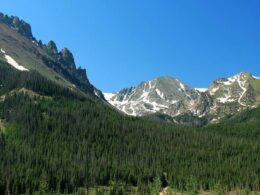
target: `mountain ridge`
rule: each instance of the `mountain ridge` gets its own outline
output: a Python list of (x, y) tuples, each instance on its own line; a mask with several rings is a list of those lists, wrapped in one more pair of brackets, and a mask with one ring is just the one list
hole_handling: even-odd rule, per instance
[(32, 33), (31, 25), (23, 20), (16, 16), (9, 16), (4, 14), (0, 12), (0, 22), (4, 23), (9, 26), (13, 29), (17, 31), (20, 34), (24, 36), (29, 39), (34, 40), (35, 40)]
[(68, 48), (64, 48), (59, 51), (54, 41), (44, 44), (33, 36), (30, 24), (15, 16), (10, 16), (0, 13), (0, 44), (1, 50), (0, 55), (0, 59), (7, 62), (12, 66), (20, 71), (29, 71), (34, 70), (38, 72), (43, 76), (71, 90), (84, 92), (103, 101), (107, 101), (119, 110), (129, 115), (136, 116), (144, 116), (157, 113), (165, 114), (172, 117), (176, 117), (182, 115), (189, 115), (201, 118), (206, 117), (209, 122), (217, 122), (222, 118), (226, 116), (231, 115), (238, 111), (248, 108), (253, 108), (260, 105), (260, 83), (255, 81), (259, 78), (248, 73), (243, 72), (228, 78), (221, 78), (213, 81), (208, 89), (194, 88), (175, 78), (168, 76), (164, 76), (158, 77), (150, 81), (141, 82), (137, 87), (126, 88), (116, 93), (103, 93), (89, 82), (86, 69), (76, 65), (73, 54)]
[(191, 88), (183, 82), (173, 77), (158, 77), (152, 80), (142, 82), (136, 87), (127, 88), (115, 93), (103, 93), (109, 103), (118, 109), (129, 115), (138, 116), (143, 116), (157, 113), (166, 114), (172, 117), (175, 117), (184, 114), (192, 114), (198, 117), (207, 117), (210, 122), (214, 122), (219, 121), (219, 119), (234, 113), (243, 109), (256, 107), (259, 100), (260, 86), (258, 82), (259, 78), (247, 72), (242, 72), (227, 78), (220, 78), (213, 81), (209, 88)]
[[(14, 63), (8, 63), (15, 68), (20, 67), (29, 70), (35, 70), (44, 76), (53, 81), (72, 90), (80, 90), (97, 98), (104, 100), (103, 93), (99, 90), (89, 82), (85, 69), (80, 66), (78, 67), (76, 66), (72, 52), (68, 48), (64, 48), (58, 51), (57, 47), (54, 41), (50, 40), (48, 44), (43, 44), (41, 40), (36, 40), (32, 33), (30, 24), (29, 24), (22, 20), (18, 17), (14, 16), (10, 16), (0, 13), (0, 48), (1, 46), (0, 59), (8, 62), (7, 56)], [(18, 66), (13, 66), (15, 64)]]

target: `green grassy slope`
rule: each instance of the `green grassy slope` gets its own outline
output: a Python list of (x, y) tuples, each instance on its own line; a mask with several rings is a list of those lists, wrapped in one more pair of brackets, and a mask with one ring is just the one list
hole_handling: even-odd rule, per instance
[[(14, 29), (0, 21), (0, 48), (4, 50), (6, 54), (10, 56), (18, 62), (18, 63), (32, 71), (35, 71), (39, 73), (44, 77), (63, 87), (66, 87), (72, 90), (76, 90), (78, 89), (95, 97), (98, 93), (98, 98), (104, 99), (103, 94), (90, 83), (87, 78), (85, 70), (80, 68), (72, 67), (66, 64), (69, 62), (74, 63), (73, 55), (69, 51), (68, 49), (62, 51), (68, 52), (63, 55), (71, 55), (70, 58), (67, 57), (68, 62), (65, 59), (59, 60), (61, 58), (60, 54), (54, 55), (48, 51), (48, 47), (33, 39), (30, 39), (22, 35)], [(4, 54), (0, 52), (0, 60), (6, 61)]]
[[(6, 24), (0, 23), (0, 46), (4, 51), (5, 49), (6, 53), (16, 60), (18, 63), (31, 70), (35, 70), (37, 71), (45, 77), (63, 86), (72, 87), (73, 87), (73, 85), (54, 71), (46, 66), (43, 61), (38, 57), (40, 56), (44, 56), (47, 58), (51, 58), (46, 52), (30, 40), (16, 32), (16, 31), (7, 26)], [(4, 55), (0, 54), (0, 59), (2, 59), (2, 61), (5, 61)]]

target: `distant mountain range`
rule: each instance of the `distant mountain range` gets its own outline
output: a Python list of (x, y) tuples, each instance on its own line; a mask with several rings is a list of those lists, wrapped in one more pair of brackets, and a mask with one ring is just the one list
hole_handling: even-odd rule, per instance
[(227, 116), (232, 115), (241, 110), (257, 107), (260, 103), (260, 79), (248, 73), (243, 72), (229, 78), (224, 78), (214, 81), (208, 89), (192, 88), (179, 80), (169, 77), (159, 77), (151, 81), (143, 82), (138, 86), (127, 88), (115, 93), (103, 93), (90, 83), (87, 77), (85, 69), (76, 66), (73, 55), (69, 49), (64, 48), (59, 52), (54, 41), (51, 41), (47, 44), (43, 44), (41, 40), (38, 40), (33, 36), (30, 25), (17, 17), (4, 15), (0, 12), (0, 60), (8, 63), (14, 68), (20, 71), (35, 71), (50, 80), (73, 91), (77, 91), (108, 102), (118, 110), (123, 112), (128, 115), (146, 117), (157, 118), (158, 114), (162, 117), (175, 123), (180, 123), (180, 117), (184, 116), (190, 120), (194, 121), (202, 119), (208, 123), (215, 123)]
[(257, 107), (260, 103), (260, 78), (245, 72), (243, 72), (228, 78), (223, 78), (213, 81), (211, 85), (208, 89), (192, 88), (177, 79), (169, 77), (159, 77), (153, 80), (144, 82), (135, 87), (126, 88), (116, 93), (103, 93), (108, 102), (119, 110), (129, 115), (138, 116), (143, 116), (152, 115), (156, 113), (165, 114), (174, 118), (178, 116), (185, 115), (201, 118), (205, 118), (209, 123), (214, 123), (227, 116), (232, 115), (241, 110)]

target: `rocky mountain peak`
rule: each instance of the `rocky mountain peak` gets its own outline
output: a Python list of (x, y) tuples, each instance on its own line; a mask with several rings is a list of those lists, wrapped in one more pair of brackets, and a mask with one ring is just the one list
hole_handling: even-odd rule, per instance
[(198, 98), (198, 92), (180, 81), (174, 78), (170, 77), (159, 77), (150, 81), (142, 82), (137, 87), (133, 87), (124, 89), (117, 93), (113, 94), (105, 94), (105, 95), (110, 103), (130, 115), (135, 115), (140, 116), (154, 113), (158, 111), (162, 112), (166, 109), (172, 104), (174, 104), (184, 99), (191, 100)]
[(139, 116), (149, 115), (155, 113), (167, 114), (172, 117), (175, 117), (181, 115), (186, 114), (198, 117), (206, 117), (210, 122), (215, 122), (225, 116), (233, 114), (240, 110), (255, 107), (257, 100), (259, 103), (260, 87), (260, 78), (252, 75), (246, 72), (242, 72), (228, 78), (221, 78), (214, 81), (208, 89), (199, 90), (196, 88), (192, 88), (179, 80), (171, 77), (159, 77), (153, 80), (144, 82), (134, 88), (127, 88), (117, 93), (111, 94), (105, 94), (105, 98), (114, 106), (127, 114)]
[(221, 78), (216, 80), (212, 82), (211, 86), (209, 87), (209, 91), (211, 95), (215, 94), (221, 87), (226, 86), (233, 86), (235, 84), (241, 85), (241, 82), (245, 82), (250, 78), (252, 78), (252, 75), (250, 73), (242, 72), (240, 73), (235, 75), (227, 78)]
[(55, 42), (51, 40), (51, 42), (50, 40), (48, 44), (47, 45), (47, 51), (50, 55), (55, 56), (58, 54), (58, 50)]
[(66, 66), (71, 69), (76, 69), (76, 67), (73, 55), (70, 51), (69, 49), (65, 48), (63, 48), (59, 54), (59, 61)]
[(18, 32), (19, 33), (29, 39), (33, 39), (34, 41), (34, 37), (33, 37), (31, 28), (30, 24), (29, 24), (15, 16), (11, 16), (5, 15), (2, 13), (0, 13), (0, 23), (3, 23), (7, 25)]

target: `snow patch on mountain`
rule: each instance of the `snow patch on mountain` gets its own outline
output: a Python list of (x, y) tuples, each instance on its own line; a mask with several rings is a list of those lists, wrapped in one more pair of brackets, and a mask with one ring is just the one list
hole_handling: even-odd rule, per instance
[(228, 81), (223, 81), (222, 83), (227, 86), (233, 84), (235, 80), (234, 80), (230, 78), (229, 77)]
[(152, 84), (151, 83), (153, 82), (149, 81), (148, 83), (149, 85), (149, 89), (153, 88), (152, 87)]
[(196, 88), (194, 89), (200, 92), (204, 92), (208, 91), (208, 88)]
[(11, 56), (7, 55), (5, 51), (1, 48), (1, 52), (3, 53), (6, 60), (8, 64), (9, 64), (18, 70), (23, 71), (29, 71), (28, 69), (21, 65), (16, 62)]
[(251, 108), (255, 106), (251, 82), (254, 82), (252, 78), (257, 79), (249, 73), (240, 73), (228, 78), (222, 78), (214, 81), (209, 88), (192, 88), (178, 80), (170, 77), (160, 77), (150, 81), (143, 82), (138, 86), (134, 88), (133, 87), (124, 89), (116, 93), (103, 93), (108, 102), (126, 114), (134, 116), (142, 116), (157, 113), (162, 113), (173, 117), (184, 114), (190, 114), (199, 117), (206, 117), (209, 121), (216, 122), (222, 117), (233, 114), (240, 110), (247, 108)]
[(177, 79), (176, 78), (176, 82), (177, 80), (181, 88), (180, 90), (179, 88), (179, 92), (182, 88), (183, 91), (185, 91), (185, 87), (183, 83)]
[(238, 102), (243, 106), (248, 106), (241, 101), (241, 100), (246, 92), (247, 90), (247, 88), (245, 86), (246, 80), (241, 80), (241, 77), (239, 77), (237, 81), (242, 90), (243, 90), (240, 97), (239, 96)]
[(103, 93), (104, 96), (107, 101), (110, 101), (112, 98), (113, 97), (117, 94), (113, 93)]
[(163, 99), (164, 99), (164, 95), (163, 92), (162, 92), (158, 89), (156, 89), (156, 93)]
[(6, 53), (1, 47), (1, 51), (4, 55)]
[(217, 98), (217, 99), (220, 103), (224, 103), (231, 102), (235, 101), (235, 99), (233, 99), (231, 95), (226, 95), (226, 93), (224, 97)]

